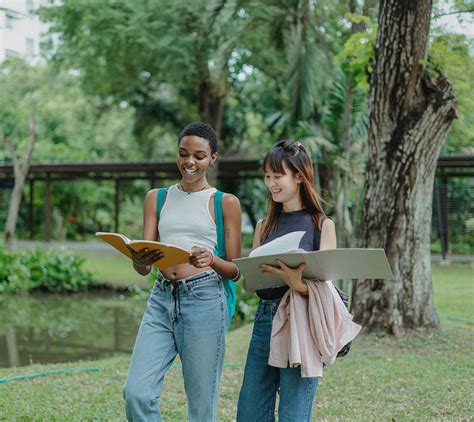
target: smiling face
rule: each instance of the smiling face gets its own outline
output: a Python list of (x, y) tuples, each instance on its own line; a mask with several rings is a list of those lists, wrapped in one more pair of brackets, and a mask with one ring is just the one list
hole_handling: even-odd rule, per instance
[(212, 154), (209, 142), (208, 140), (197, 136), (184, 136), (180, 141), (178, 147), (177, 162), (178, 168), (182, 176), (184, 182), (191, 184), (205, 178), (207, 167), (217, 159), (217, 153)]
[(284, 172), (276, 172), (267, 166), (265, 169), (265, 174), (264, 181), (271, 194), (273, 201), (283, 203), (287, 203), (291, 201), (298, 200), (298, 202), (300, 197), (299, 186), (301, 180), (299, 176), (291, 172), (284, 161), (283, 164), (283, 168)]

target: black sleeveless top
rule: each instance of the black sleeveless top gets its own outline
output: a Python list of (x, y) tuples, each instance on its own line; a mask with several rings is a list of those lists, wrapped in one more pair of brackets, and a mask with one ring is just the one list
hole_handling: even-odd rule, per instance
[[(299, 231), (304, 231), (305, 233), (300, 242), (299, 248), (308, 251), (317, 251), (320, 247), (320, 241), (321, 231), (316, 227), (315, 227), (310, 214), (304, 210), (305, 209), (291, 212), (282, 212), (280, 216), (278, 224), (275, 230), (262, 240), (261, 245), (263, 245), (275, 239), (292, 232)], [(277, 288), (262, 289), (256, 291), (258, 297), (265, 300), (274, 300), (282, 298), (290, 286), (285, 285)], [(323, 216), (321, 220), (321, 225), (327, 217)]]

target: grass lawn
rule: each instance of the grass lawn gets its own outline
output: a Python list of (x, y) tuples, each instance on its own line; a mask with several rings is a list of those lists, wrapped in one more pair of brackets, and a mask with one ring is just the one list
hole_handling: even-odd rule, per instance
[[(399, 421), (410, 420), (474, 420), (473, 391), (474, 369), (472, 349), (474, 336), (473, 323), (442, 319), (442, 330), (432, 335), (420, 334), (410, 338), (397, 341), (387, 337), (361, 336), (356, 339), (349, 355), (325, 370), (325, 377), (321, 380), (314, 406), (314, 420), (376, 421), (381, 420)], [(97, 367), (99, 372), (64, 373), (26, 380), (0, 383), (0, 420), (56, 420), (61, 421), (84, 420), (125, 420), (121, 395), (121, 390), (127, 371), (129, 356), (118, 356), (96, 361), (0, 369), (0, 378), (34, 373), (39, 371), (83, 367)], [(467, 321), (473, 321), (473, 289), (472, 270), (468, 265), (454, 264), (449, 268), (433, 266), (433, 275), (436, 305), (442, 317), (457, 317)], [(251, 331), (250, 324), (229, 333), (227, 341), (226, 365), (222, 380), (218, 421), (234, 421), (239, 389), (242, 378), (246, 352)], [(161, 402), (164, 421), (187, 420), (181, 372), (178, 366), (168, 373)], [(111, 262), (113, 269), (118, 280), (122, 271)], [(105, 262), (97, 257), (97, 268)]]
[(432, 275), (434, 291), (435, 304), (439, 315), (441, 319), (452, 318), (461, 318), (474, 323), (474, 268), (467, 264), (454, 263), (447, 267), (443, 267), (438, 264), (433, 265)]
[(111, 250), (94, 250), (90, 251), (84, 250), (76, 250), (75, 253), (87, 259), (84, 264), (86, 269), (90, 270), (98, 281), (117, 288), (126, 288), (133, 285), (144, 287), (150, 286), (146, 277), (142, 277), (133, 269), (131, 261), (111, 248)]

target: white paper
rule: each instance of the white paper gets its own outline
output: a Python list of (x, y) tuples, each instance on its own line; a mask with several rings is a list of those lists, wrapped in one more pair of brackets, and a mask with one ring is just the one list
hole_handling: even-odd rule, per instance
[(283, 253), (300, 252), (299, 246), (302, 239), (306, 231), (295, 231), (282, 236), (277, 238), (272, 241), (265, 244), (253, 250), (249, 255), (249, 257), (254, 257), (271, 255)]

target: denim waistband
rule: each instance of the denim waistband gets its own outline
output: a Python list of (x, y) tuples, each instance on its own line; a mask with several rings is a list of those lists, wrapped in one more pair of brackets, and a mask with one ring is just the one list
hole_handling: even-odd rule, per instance
[(281, 297), (277, 299), (271, 300), (260, 299), (259, 302), (258, 306), (264, 313), (270, 311), (274, 313), (278, 308), (281, 301)]
[(266, 304), (270, 305), (275, 304), (273, 303), (279, 304), (282, 298), (274, 299), (271, 300), (263, 299), (260, 298), (259, 300), (259, 304), (261, 304), (263, 306), (268, 305)]
[(173, 316), (173, 320), (175, 320), (181, 315), (181, 304), (180, 291), (183, 293), (192, 289), (193, 289), (194, 285), (205, 282), (205, 281), (215, 279), (219, 280), (220, 276), (213, 270), (208, 270), (183, 279), (180, 279), (173, 281), (166, 279), (160, 271), (158, 274), (156, 284), (159, 285), (161, 284), (163, 289), (170, 290), (173, 300), (174, 305)]
[(192, 284), (205, 278), (209, 278), (218, 274), (213, 270), (209, 270), (194, 275), (186, 278), (175, 280), (170, 280), (163, 276), (162, 272), (158, 272), (157, 279), (161, 282), (166, 286), (175, 285), (185, 285)]

